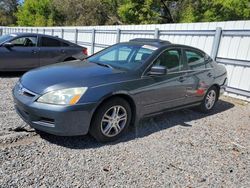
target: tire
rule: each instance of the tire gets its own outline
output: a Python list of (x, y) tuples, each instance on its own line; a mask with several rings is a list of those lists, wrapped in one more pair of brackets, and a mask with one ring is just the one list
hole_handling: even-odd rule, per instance
[(97, 141), (102, 142), (109, 142), (117, 140), (126, 131), (129, 126), (131, 122), (131, 108), (128, 102), (122, 98), (116, 97), (105, 102), (97, 109), (92, 120), (89, 132)]
[(212, 111), (218, 99), (218, 89), (214, 86), (213, 86), (207, 91), (206, 95), (205, 95), (203, 100), (199, 107), (199, 111), (203, 112), (204, 113), (208, 113)]

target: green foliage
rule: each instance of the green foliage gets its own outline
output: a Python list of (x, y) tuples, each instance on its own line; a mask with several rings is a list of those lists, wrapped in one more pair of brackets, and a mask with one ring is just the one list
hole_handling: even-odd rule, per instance
[(192, 22), (240, 20), (245, 20), (250, 19), (250, 4), (249, 0), (25, 0), (24, 3), (18, 6), (19, 0), (0, 0), (0, 25), (10, 25), (16, 23), (21, 26), (42, 26), (67, 25), (71, 26), (82, 25), (97, 25), (130, 24), (152, 24), (178, 22)]
[(64, 25), (99, 25), (112, 24), (111, 21), (115, 22), (117, 5), (119, 1), (117, 0), (112, 0), (114, 1), (108, 0), (53, 0), (53, 4), (56, 8), (57, 11), (61, 12), (64, 16), (63, 20)]
[(51, 26), (56, 25), (60, 22), (59, 17), (60, 17), (59, 12), (56, 11), (52, 4), (50, 0), (25, 0), (23, 5), (19, 6), (18, 11), (16, 14), (17, 18), (17, 22), (19, 26)]
[(218, 21), (239, 20), (245, 20), (250, 19), (250, 4), (249, 0), (195, 0), (183, 0), (179, 8), (179, 16), (177, 20), (179, 22), (205, 22)]
[(150, 0), (125, 0), (124, 3), (119, 6), (118, 10), (118, 14), (123, 22), (127, 24), (148, 24), (161, 23), (162, 19), (161, 14), (161, 6), (159, 2), (160, 1)]
[(15, 23), (16, 21), (15, 15), (14, 15), (17, 10), (18, 2), (18, 0), (0, 0), (0, 25), (4, 26), (7, 25), (11, 25)]

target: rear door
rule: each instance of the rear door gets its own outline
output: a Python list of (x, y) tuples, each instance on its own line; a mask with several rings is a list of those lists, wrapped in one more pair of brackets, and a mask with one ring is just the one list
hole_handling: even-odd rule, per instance
[(150, 84), (146, 87), (140, 97), (143, 98), (144, 114), (148, 114), (152, 113), (166, 109), (175, 107), (180, 106), (186, 103), (185, 98), (186, 100), (186, 89), (187, 85), (189, 85), (186, 73), (186, 69), (183, 60), (182, 52), (181, 48), (172, 48), (174, 49), (169, 49), (163, 52), (155, 61), (152, 65), (158, 65), (165, 66), (168, 70), (166, 75), (156, 76), (148, 75), (145, 77)]
[(39, 66), (39, 48), (37, 47), (37, 43), (38, 39), (37, 36), (26, 36), (24, 37), (18, 37), (10, 41), (14, 46), (9, 48), (1, 47), (1, 49), (0, 68), (4, 70), (4, 69), (9, 70), (26, 70), (34, 68)]
[(188, 67), (189, 71), (188, 75), (189, 83), (190, 83), (187, 88), (187, 101), (191, 103), (194, 102), (201, 101), (207, 90), (213, 82), (214, 78), (214, 73), (212, 67), (211, 67), (209, 62), (211, 59), (204, 53), (198, 50), (192, 49), (185, 49), (184, 52), (185, 61), (187, 62)]
[(40, 51), (40, 66), (43, 66), (60, 62), (64, 61), (67, 55), (65, 49), (62, 49), (61, 46), (61, 41), (57, 39), (43, 36), (41, 36), (39, 41)]

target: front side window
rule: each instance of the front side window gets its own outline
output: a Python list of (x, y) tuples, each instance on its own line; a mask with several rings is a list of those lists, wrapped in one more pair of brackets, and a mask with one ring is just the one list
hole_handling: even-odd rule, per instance
[(21, 37), (16, 39), (15, 39), (12, 41), (11, 42), (14, 46), (19, 47), (33, 47), (37, 46), (37, 37)]
[(46, 37), (42, 37), (41, 40), (41, 46), (44, 47), (60, 47), (61, 46), (61, 42), (58, 40)]
[(156, 65), (165, 66), (168, 70), (168, 72), (177, 72), (181, 70), (182, 70), (183, 66), (181, 59), (181, 50), (177, 49), (170, 49), (172, 50), (167, 50), (161, 54), (158, 58), (154, 63), (154, 65)]
[(133, 70), (139, 68), (144, 63), (146, 59), (148, 59), (151, 55), (157, 48), (152, 46), (135, 44), (120, 44), (113, 46), (102, 51), (96, 54), (89, 58), (88, 57), (88, 61), (95, 63), (98, 63), (110, 65), (111, 67), (124, 69), (129, 70)]
[(201, 54), (201, 53), (191, 50), (185, 50), (186, 57), (188, 64), (189, 68), (192, 70), (204, 69), (206, 68), (205, 65), (205, 59), (204, 55)]

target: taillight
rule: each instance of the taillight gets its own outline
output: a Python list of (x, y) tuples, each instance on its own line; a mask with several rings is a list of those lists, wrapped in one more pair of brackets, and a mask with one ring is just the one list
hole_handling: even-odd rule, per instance
[(83, 52), (84, 55), (88, 56), (88, 52), (87, 48), (84, 48), (82, 52)]

